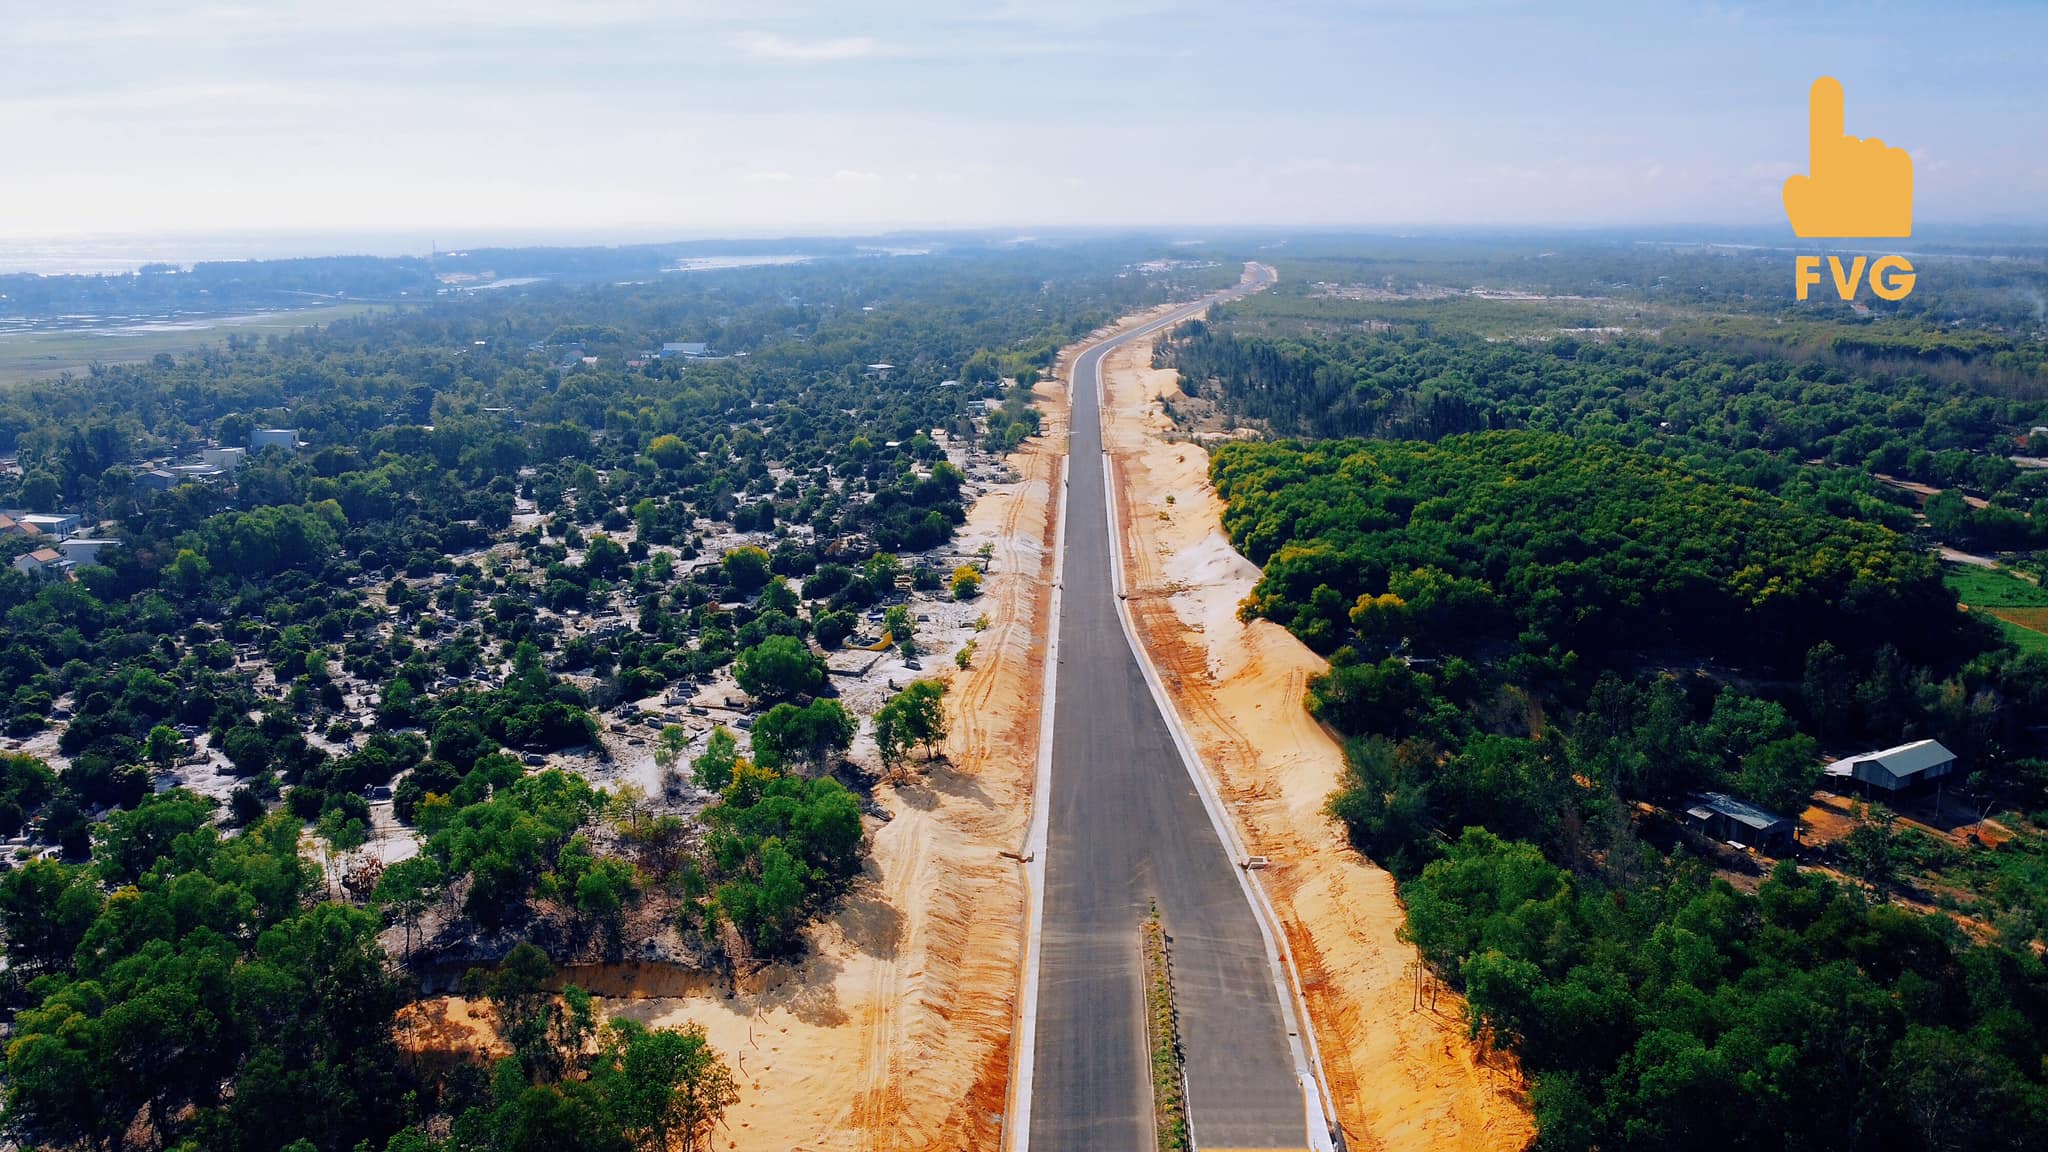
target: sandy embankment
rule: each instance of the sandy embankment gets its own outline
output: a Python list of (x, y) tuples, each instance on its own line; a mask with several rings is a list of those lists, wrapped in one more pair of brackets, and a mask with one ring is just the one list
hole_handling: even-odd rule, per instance
[(613, 1004), (614, 1013), (656, 1024), (701, 1023), (741, 1077), (742, 1097), (731, 1113), (721, 1147), (768, 1150), (993, 1148), (998, 1142), (1008, 1080), (1009, 1042), (1022, 940), (1024, 881), (1019, 863), (998, 853), (1020, 847), (1028, 820), (1038, 726), (1039, 645), (1049, 607), (1053, 488), (1064, 448), (1064, 392), (1049, 392), (1047, 432), (1009, 458), (1018, 481), (991, 489), (973, 505), (961, 544), (992, 543), (995, 551), (980, 605), (988, 618), (969, 671), (950, 673), (948, 759), (916, 779), (877, 788), (877, 799), (894, 817), (875, 829), (866, 877), (840, 910), (811, 931), (809, 957), (794, 969), (770, 969), (730, 996), (664, 998)]
[(1465, 1035), (1461, 1004), (1445, 990), (1431, 1008), (1414, 1008), (1416, 951), (1395, 937), (1404, 917), (1392, 877), (1352, 849), (1321, 811), (1342, 770), (1341, 748), (1302, 707), (1306, 682), (1325, 662), (1284, 630), (1265, 621), (1241, 623), (1235, 613), (1260, 571), (1233, 549), (1219, 527), (1223, 505), (1206, 479), (1207, 453), (1198, 445), (1172, 442), (1158, 397), (1178, 391), (1175, 372), (1150, 368), (1153, 339), (1115, 350), (1105, 363), (1104, 443), (1112, 458), (1134, 619), (1251, 851), (1272, 860), (1261, 878), (1288, 936), (1347, 1143), (1354, 1149), (1519, 1149), (1534, 1135), (1518, 1077), (1497, 1056), (1486, 1062)]

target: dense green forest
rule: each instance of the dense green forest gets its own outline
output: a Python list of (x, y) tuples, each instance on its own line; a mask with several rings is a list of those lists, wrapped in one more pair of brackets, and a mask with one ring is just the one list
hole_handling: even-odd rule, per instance
[[(1945, 916), (1919, 916), (1785, 862), (1754, 891), (1739, 890), (1666, 827), (1638, 820), (1635, 803), (1667, 804), (1712, 787), (1796, 813), (1819, 779), (1818, 736), (1845, 743), (1933, 734), (1971, 759), (1973, 787), (2011, 803), (2042, 805), (2048, 774), (2006, 742), (2042, 720), (2048, 663), (2013, 651), (1960, 612), (1931, 560), (1890, 530), (1814, 512), (1622, 445), (1533, 432), (1487, 432), (1438, 440), (1228, 444), (1211, 463), (1232, 542), (1266, 569), (1244, 611), (1279, 621), (1332, 659), (1310, 686), (1308, 708), (1347, 737), (1347, 784), (1330, 802), (1357, 844), (1402, 877), (1411, 935), (1429, 960), (1467, 995), (1475, 1029), (1516, 1049), (1531, 1074), (1543, 1147), (1947, 1148), (1960, 1131), (1973, 1143), (2018, 1147), (2048, 1112), (2042, 1078), (2048, 978), (2033, 947), (2042, 928), (2019, 900), (1990, 945), (1975, 943)], [(1877, 822), (1825, 860), (1884, 889), (1890, 832)]]
[[(1212, 396), (1229, 416), (1290, 435), (1429, 439), (1494, 428), (1544, 429), (1633, 446), (1740, 485), (1763, 489), (1830, 515), (1849, 516), (1903, 529), (1913, 525), (1914, 498), (1876, 479), (1879, 474), (1954, 492), (1927, 502), (1928, 528), (1958, 547), (1989, 550), (2032, 549), (2048, 542), (2048, 503), (2047, 470), (2023, 469), (2006, 457), (2031, 450), (2029, 429), (2048, 421), (2048, 400), (2015, 398), (1979, 387), (1993, 366), (1973, 364), (1956, 380), (1916, 371), (1873, 371), (1860, 358), (1832, 353), (1794, 360), (1780, 344), (1741, 349), (1681, 342), (1677, 335), (1596, 342), (1561, 336), (1537, 343), (1502, 343), (1409, 327), (1373, 333), (1321, 332), (1290, 338), (1239, 335), (1227, 313), (1209, 324), (1191, 325), (1163, 353), (1183, 374), (1183, 389)], [(2039, 344), (2030, 346), (2027, 379), (2038, 377)]]
[[(1265, 574), (1246, 610), (1277, 619), (1325, 653), (1359, 630), (1382, 642), (1435, 651), (1457, 649), (1459, 639), (1517, 634), (1525, 652), (1568, 652), (1603, 663), (1620, 649), (1673, 645), (1718, 656), (1792, 665), (1820, 640), (1842, 641), (1858, 654), (1892, 636), (1910, 637), (1910, 656), (1941, 652), (1956, 612), (1933, 562), (1887, 529), (1810, 514), (1753, 490), (1712, 482), (1669, 462), (1615, 444), (1582, 442), (1559, 434), (1497, 432), (1447, 438), (1437, 443), (1330, 441), (1307, 446), (1229, 446), (1217, 453), (1212, 476), (1229, 505), (1223, 526)], [(1376, 608), (1392, 580), (1407, 590), (1401, 607)]]
[[(15, 751), (0, 759), (0, 834), (18, 837), (0, 891), (7, 950), (6, 1124), (23, 1145), (264, 1150), (665, 1148), (702, 1140), (732, 1095), (732, 1077), (699, 1035), (607, 1026), (574, 987), (551, 993), (553, 963), (621, 957), (628, 932), (665, 931), (702, 964), (747, 963), (800, 951), (803, 928), (859, 875), (867, 841), (857, 780), (835, 772), (860, 719), (827, 694), (818, 656), (886, 612), (913, 653), (908, 595), (943, 588), (947, 572), (918, 555), (948, 542), (964, 515), (962, 451), (990, 460), (1038, 428), (1028, 389), (1060, 346), (1117, 314), (1235, 279), (1234, 269), (1133, 272), (1149, 247), (1094, 243), (709, 272), (647, 284), (510, 288), (307, 332), (28, 385), (0, 395), (0, 439), (21, 465), (0, 482), (0, 506), (74, 512), (120, 542), (64, 580), (0, 569), (0, 710)], [(662, 794), (597, 786), (560, 763), (605, 767), (610, 737), (646, 722), (633, 702), (720, 676), (764, 706), (749, 757), (723, 727), (692, 757), (681, 727), (659, 732)], [(516, 1054), (493, 1066), (430, 1071), (398, 1056), (393, 1021), (430, 969), (474, 964), (468, 983)], [(149, 486), (150, 468), (269, 427), (292, 427), (303, 446), (256, 451), (228, 477)], [(885, 707), (890, 754), (940, 738), (928, 684)], [(415, 852), (384, 866), (336, 866), (370, 838), (379, 796)], [(216, 764), (232, 783), (217, 799), (177, 786), (196, 765)], [(702, 342), (704, 355), (649, 357), (667, 342)]]
[[(1242, 611), (1283, 624), (1331, 660), (1305, 704), (1346, 739), (1346, 780), (1329, 805), (1355, 843), (1401, 878), (1410, 939), (1467, 1000), (1474, 1033), (1515, 1050), (1532, 1079), (1541, 1148), (2020, 1148), (2048, 1115), (2048, 976), (2038, 955), (2048, 897), (2039, 866), (2048, 775), (2033, 734), (2048, 720), (2048, 661), (1980, 613), (1959, 611), (1955, 588), (1985, 585), (1945, 578), (1927, 543), (1998, 552), (2023, 572), (2048, 539), (2048, 476), (2007, 459), (2041, 447), (2028, 430), (2047, 421), (2037, 258), (1981, 263), (1959, 248), (1909, 307), (1789, 309), (1781, 253), (1591, 243), (1550, 247), (1422, 241), (1365, 243), (1282, 259), (1283, 286), (1182, 327), (1160, 346), (1160, 363), (1180, 369), (1185, 400), (1168, 407), (1185, 428), (1309, 438), (1225, 443), (1211, 458), (1228, 534), (1264, 574)], [(1960, 851), (1872, 805), (1847, 836), (1804, 848), (1766, 874), (1685, 832), (1663, 813), (1709, 788), (1797, 815), (1831, 755), (1923, 737), (1940, 738), (1966, 765), (1955, 792), (2013, 831), (1996, 846)]]

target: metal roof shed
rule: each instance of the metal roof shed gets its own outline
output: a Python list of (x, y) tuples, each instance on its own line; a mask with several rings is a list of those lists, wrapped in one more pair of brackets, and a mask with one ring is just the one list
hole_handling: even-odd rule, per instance
[(1937, 779), (1953, 772), (1956, 766), (1956, 756), (1936, 740), (1926, 739), (1837, 760), (1825, 769), (1827, 776), (1852, 778), (1883, 790), (1896, 792), (1927, 780)]
[(1742, 844), (1774, 855), (1789, 851), (1795, 842), (1796, 821), (1719, 792), (1709, 792), (1693, 797), (1681, 814), (1683, 822), (1717, 840)]

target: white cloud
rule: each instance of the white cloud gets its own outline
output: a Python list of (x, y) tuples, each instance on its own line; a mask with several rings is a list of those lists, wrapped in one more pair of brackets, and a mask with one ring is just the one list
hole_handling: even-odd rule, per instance
[[(612, 28), (660, 20), (664, 9), (650, 0), (580, 0), (572, 5), (548, 0), (358, 0), (344, 5), (315, 0), (269, 0), (262, 4), (230, 3), (193, 3), (165, 5), (143, 12), (115, 15), (106, 13), (38, 15), (17, 23), (10, 33), (26, 43), (70, 43), (81, 37), (104, 39), (204, 39), (249, 34), (445, 29), (453, 31), (516, 28), (539, 29)], [(699, 19), (715, 14), (711, 8), (699, 8), (691, 14)]]
[(1166, 15), (1175, 8), (1172, 0), (1049, 0), (1004, 0), (984, 10), (971, 14), (970, 18), (986, 21), (1077, 30), (1093, 29), (1115, 21)]
[(861, 36), (807, 41), (793, 40), (773, 35), (756, 37), (747, 44), (748, 52), (757, 58), (793, 61), (837, 61), (863, 58), (879, 54), (883, 48), (874, 38)]
[(743, 41), (740, 46), (747, 55), (755, 59), (791, 62), (834, 62), (882, 58), (902, 60), (952, 60), (1043, 57), (1101, 52), (1101, 45), (1082, 41), (1054, 40), (1026, 40), (978, 33), (970, 36), (946, 36), (915, 40), (886, 40), (864, 35), (810, 39), (798, 39), (769, 34), (758, 35)]
[(756, 170), (748, 173), (744, 178), (749, 183), (773, 183), (777, 184), (793, 182), (794, 178), (792, 174), (784, 170)]
[(883, 178), (880, 173), (870, 170), (841, 168), (835, 171), (831, 178), (831, 182), (841, 184), (873, 184), (881, 182)]
[(112, 114), (125, 118), (200, 109), (222, 109), (242, 105), (285, 105), (297, 107), (321, 106), (332, 102), (304, 87), (260, 82), (235, 82), (226, 81), (153, 85), (24, 97), (0, 97), (0, 115), (34, 115), (55, 116)]

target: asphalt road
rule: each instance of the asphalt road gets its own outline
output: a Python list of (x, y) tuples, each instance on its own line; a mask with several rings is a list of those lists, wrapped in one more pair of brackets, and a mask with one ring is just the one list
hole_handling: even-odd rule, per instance
[(1097, 393), (1103, 354), (1158, 324), (1086, 352), (1076, 361), (1061, 618), (1030, 1133), (1033, 1152), (1138, 1152), (1154, 1147), (1138, 926), (1155, 899), (1169, 936), (1194, 1132), (1204, 1148), (1303, 1148), (1306, 1115), (1282, 1013), (1258, 923), (1144, 680), (1118, 620), (1112, 588)]

